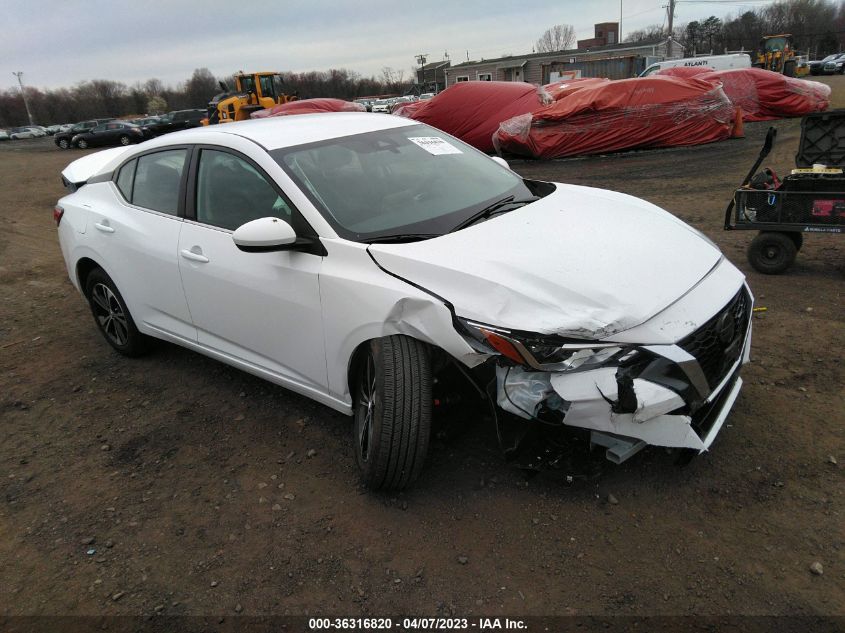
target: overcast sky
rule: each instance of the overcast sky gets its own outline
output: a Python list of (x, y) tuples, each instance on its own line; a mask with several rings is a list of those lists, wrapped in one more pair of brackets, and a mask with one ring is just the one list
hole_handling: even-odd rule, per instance
[[(155, 77), (173, 85), (188, 78), (196, 67), (208, 67), (215, 76), (226, 76), (239, 69), (297, 71), (349, 68), (365, 75), (379, 75), (384, 65), (403, 70), (409, 75), (417, 53), (429, 53), (429, 61), (442, 59), (446, 51), (453, 62), (527, 53), (545, 29), (560, 22), (574, 25), (578, 39), (593, 37), (593, 23), (619, 20), (621, 0), (361, 0), (357, 1), (299, 0), (133, 0), (30, 0), (8, 0), (3, 11), (3, 34), (0, 40), (1, 89), (15, 85), (14, 71), (24, 71), (24, 84), (40, 87), (59, 87), (94, 78), (118, 80), (129, 84)], [(676, 21), (680, 23), (713, 15), (720, 17), (766, 4), (765, 0), (740, 1), (706, 0), (677, 4)], [(664, 21), (666, 0), (622, 0), (622, 37), (631, 30)]]

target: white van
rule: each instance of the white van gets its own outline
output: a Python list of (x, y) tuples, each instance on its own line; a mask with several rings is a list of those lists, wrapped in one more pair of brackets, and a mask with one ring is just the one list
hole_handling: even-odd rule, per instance
[(713, 70), (724, 70), (742, 68), (750, 68), (752, 64), (749, 55), (744, 53), (733, 54), (706, 56), (678, 59), (673, 59), (655, 63), (647, 67), (639, 76), (644, 77), (663, 69), (675, 67), (707, 67)]

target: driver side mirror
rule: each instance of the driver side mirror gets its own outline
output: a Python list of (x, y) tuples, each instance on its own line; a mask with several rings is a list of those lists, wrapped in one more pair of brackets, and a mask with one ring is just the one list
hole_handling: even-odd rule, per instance
[(247, 252), (267, 252), (287, 250), (297, 245), (297, 236), (292, 227), (284, 220), (273, 217), (265, 217), (254, 220), (242, 225), (234, 231), (232, 238), (236, 246), (241, 250)]

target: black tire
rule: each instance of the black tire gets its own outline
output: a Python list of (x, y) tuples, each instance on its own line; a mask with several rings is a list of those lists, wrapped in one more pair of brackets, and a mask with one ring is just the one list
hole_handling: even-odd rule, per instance
[(800, 251), (803, 245), (803, 232), (791, 232), (786, 234), (792, 239), (797, 251)]
[(123, 146), (127, 146), (131, 144), (132, 143), (132, 139), (127, 135), (122, 135), (119, 139), (120, 144)]
[(368, 488), (398, 490), (406, 487), (418, 478), (427, 454), (431, 430), (431, 411), (432, 405), (430, 357), (428, 348), (421, 342), (406, 336), (395, 335), (371, 341), (356, 371), (354, 386), (354, 441), (356, 460), (361, 472), (362, 481)]
[(85, 139), (81, 139), (77, 141), (76, 146), (80, 149), (86, 149), (88, 148), (88, 144), (86, 140)]
[(124, 355), (132, 357), (141, 355), (148, 351), (150, 344), (150, 338), (139, 332), (121, 294), (112, 280), (102, 269), (97, 268), (89, 273), (85, 285), (85, 293), (98, 328), (108, 343), (116, 350)]
[(748, 252), (748, 259), (753, 268), (762, 274), (779, 274), (785, 271), (791, 266), (795, 259), (797, 251), (796, 245), (789, 233), (780, 232), (760, 232), (749, 245)]
[(58, 147), (65, 150), (70, 148), (70, 143), (68, 139), (64, 138), (62, 138), (57, 143)]
[(791, 77), (795, 77), (796, 69), (796, 61), (788, 61), (784, 64), (783, 71), (784, 76)]

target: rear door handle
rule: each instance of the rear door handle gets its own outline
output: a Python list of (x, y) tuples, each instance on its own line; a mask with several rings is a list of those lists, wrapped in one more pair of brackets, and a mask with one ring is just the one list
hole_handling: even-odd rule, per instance
[(208, 263), (210, 260), (199, 252), (198, 253), (191, 250), (183, 249), (179, 252), (183, 257), (189, 260), (198, 262), (203, 263)]
[(99, 223), (95, 223), (95, 227), (102, 232), (109, 233), (114, 233), (115, 229), (111, 227), (107, 224)]

